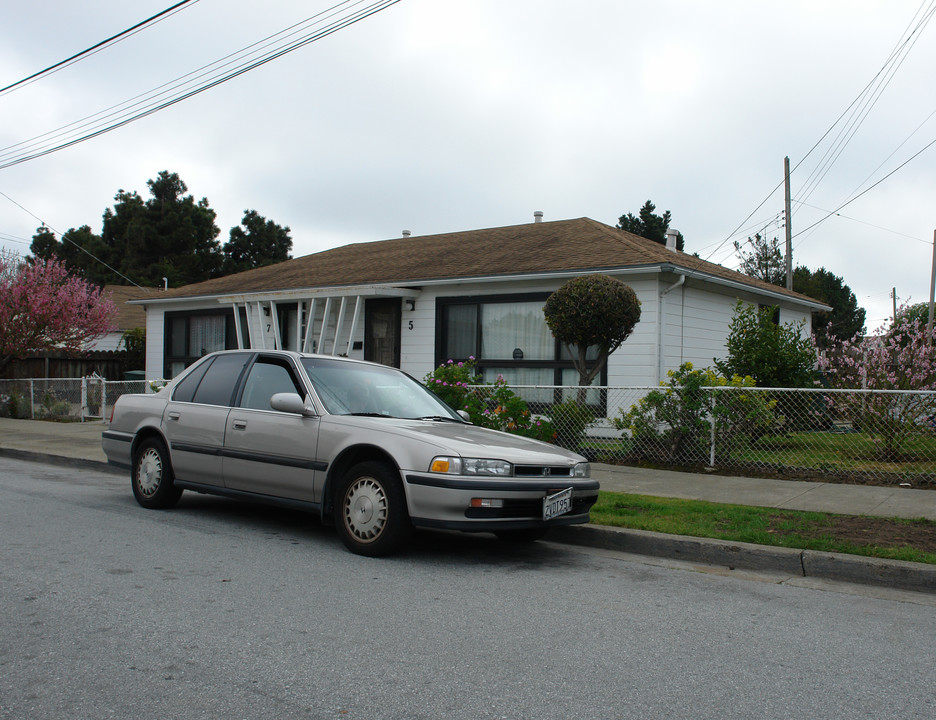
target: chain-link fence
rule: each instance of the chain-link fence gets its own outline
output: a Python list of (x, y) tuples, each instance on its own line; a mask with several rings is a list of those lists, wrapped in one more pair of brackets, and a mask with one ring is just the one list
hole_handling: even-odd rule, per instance
[[(852, 482), (907, 483), (913, 486), (936, 486), (936, 392), (740, 388), (736, 387), (591, 387), (513, 386), (507, 396), (499, 386), (477, 386), (472, 389), (481, 397), (485, 425), (549, 441), (579, 452), (593, 461), (620, 464), (649, 464), (664, 467)], [(34, 419), (72, 420), (107, 419), (120, 394), (150, 392), (148, 381), (109, 381), (92, 375), (84, 378), (0, 380), (0, 416)]]
[(114, 403), (123, 394), (148, 392), (149, 384), (144, 380), (124, 381), (109, 381), (96, 375), (82, 378), (40, 378), (9, 380), (0, 380), (0, 417), (70, 421), (81, 421), (97, 419), (108, 419)]
[(598, 387), (583, 388), (528, 386), (510, 387), (525, 401), (529, 417), (495, 400), (496, 386), (479, 386), (474, 389), (486, 398), (488, 414), (504, 419), (499, 428), (547, 439), (587, 456), (591, 461), (689, 469), (713, 469), (720, 472), (855, 482), (908, 483), (913, 486), (936, 485), (936, 392), (787, 389), (723, 387), (682, 388), (662, 387)]

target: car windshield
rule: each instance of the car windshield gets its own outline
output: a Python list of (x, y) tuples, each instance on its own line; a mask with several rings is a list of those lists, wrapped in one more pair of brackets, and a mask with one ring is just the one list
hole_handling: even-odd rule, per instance
[(302, 364), (315, 391), (329, 413), (343, 415), (360, 415), (405, 418), (420, 418), (464, 422), (456, 413), (422, 385), (404, 373), (392, 368), (324, 358), (304, 357)]

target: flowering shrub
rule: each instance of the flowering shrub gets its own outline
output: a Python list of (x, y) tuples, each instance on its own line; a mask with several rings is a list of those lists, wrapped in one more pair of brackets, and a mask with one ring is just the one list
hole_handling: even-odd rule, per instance
[(709, 451), (714, 421), (716, 447), (720, 454), (727, 454), (746, 438), (763, 434), (777, 422), (775, 415), (776, 401), (770, 399), (762, 392), (720, 392), (706, 388), (728, 387), (741, 388), (755, 388), (755, 382), (751, 376), (726, 378), (709, 369), (694, 370), (692, 363), (686, 362), (677, 369), (668, 371), (669, 382), (660, 384), (664, 389), (651, 391), (627, 411), (611, 420), (617, 429), (629, 431), (640, 459), (682, 464), (695, 464), (709, 460)]
[(451, 360), (441, 365), (423, 379), (426, 387), (454, 409), (467, 411), (471, 422), (479, 426), (521, 435), (535, 439), (551, 442), (555, 439), (555, 431), (548, 421), (532, 415), (526, 402), (510, 389), (502, 376), (498, 376), (492, 388), (478, 388), (484, 379), (477, 373), (473, 357), (466, 362), (455, 362)]
[[(835, 388), (852, 389), (922, 391), (936, 391), (936, 355), (931, 338), (927, 338), (926, 325), (902, 309), (897, 314), (897, 321), (888, 328), (879, 328), (873, 336), (834, 342), (818, 361), (828, 383)], [(899, 460), (907, 439), (913, 434), (932, 431), (931, 419), (936, 411), (936, 396), (925, 394), (872, 393), (830, 395), (828, 401), (836, 411), (846, 417), (860, 430), (867, 433), (875, 444), (879, 460)]]

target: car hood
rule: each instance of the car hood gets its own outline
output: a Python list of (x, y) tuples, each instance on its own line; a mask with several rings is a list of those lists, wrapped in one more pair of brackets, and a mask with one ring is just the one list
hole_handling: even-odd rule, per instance
[(514, 434), (489, 429), (465, 423), (394, 418), (331, 416), (331, 418), (347, 422), (357, 427), (372, 429), (376, 434), (380, 432), (403, 436), (436, 446), (439, 454), (467, 457), (480, 457), (503, 460), (516, 464), (551, 464), (565, 466), (585, 461), (585, 458), (564, 448)]

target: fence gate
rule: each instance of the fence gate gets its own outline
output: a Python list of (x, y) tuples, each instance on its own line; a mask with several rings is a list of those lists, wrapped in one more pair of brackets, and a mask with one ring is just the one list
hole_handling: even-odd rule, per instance
[(82, 378), (81, 391), (81, 419), (104, 419), (104, 408), (106, 404), (106, 388), (105, 379), (96, 373), (91, 374), (93, 375)]

